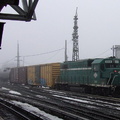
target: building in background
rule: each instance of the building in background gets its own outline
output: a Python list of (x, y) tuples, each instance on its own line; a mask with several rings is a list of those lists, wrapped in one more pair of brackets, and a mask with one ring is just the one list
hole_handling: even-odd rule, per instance
[(116, 58), (120, 58), (120, 45), (115, 45), (114, 49), (115, 55)]

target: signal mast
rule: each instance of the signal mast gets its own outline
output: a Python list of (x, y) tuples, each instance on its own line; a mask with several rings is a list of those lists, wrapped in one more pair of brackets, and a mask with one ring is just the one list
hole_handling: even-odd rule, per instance
[(76, 61), (79, 60), (79, 51), (78, 38), (78, 30), (77, 19), (78, 21), (77, 12), (77, 7), (76, 9), (76, 13), (74, 17), (74, 25), (73, 29), (74, 29), (72, 36), (74, 37), (72, 38), (73, 44), (73, 48), (72, 61)]

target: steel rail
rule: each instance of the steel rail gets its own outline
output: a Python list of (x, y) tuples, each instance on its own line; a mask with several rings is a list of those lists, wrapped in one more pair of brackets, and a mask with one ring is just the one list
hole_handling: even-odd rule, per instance
[(5, 100), (1, 99), (0, 100), (0, 105), (1, 105), (6, 108), (15, 115), (19, 117), (23, 120), (50, 120), (50, 119), (46, 117), (41, 115), (41, 117), (39, 114), (39, 116), (32, 113), (26, 110), (22, 109), (22, 108), (11, 103)]

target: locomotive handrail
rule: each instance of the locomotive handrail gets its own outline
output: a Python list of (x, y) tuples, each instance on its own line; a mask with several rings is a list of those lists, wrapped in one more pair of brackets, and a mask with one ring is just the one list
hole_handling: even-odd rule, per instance
[(118, 75), (115, 75), (113, 78), (112, 82), (111, 83), (112, 85), (115, 79)]
[(111, 76), (113, 72), (111, 72), (110, 75), (109, 79), (107, 83), (108, 86), (111, 78)]

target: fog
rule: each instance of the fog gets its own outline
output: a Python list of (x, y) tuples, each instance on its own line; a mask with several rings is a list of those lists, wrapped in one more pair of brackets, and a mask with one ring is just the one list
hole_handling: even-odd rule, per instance
[[(64, 48), (65, 40), (67, 40), (67, 50), (68, 60), (72, 60), (72, 50), (73, 46), (72, 37), (74, 23), (73, 19), (76, 11), (76, 7), (78, 7), (78, 24), (79, 30), (78, 28), (79, 40), (79, 59), (93, 58), (97, 58), (106, 57), (112, 56), (112, 51), (111, 49), (113, 45), (120, 45), (120, 33), (119, 35), (120, 29), (120, 0), (40, 0), (37, 6), (36, 11), (37, 20), (29, 22), (20, 21), (0, 20), (1, 21), (5, 21), (6, 23), (4, 27), (4, 30), (2, 44), (2, 48), (0, 51), (0, 67), (9, 65), (12, 66), (16, 65), (17, 47), (17, 42), (19, 42), (20, 62), (20, 66), (26, 65), (30, 65), (47, 63), (58, 62), (64, 62)], [(3, 9), (3, 11), (8, 11), (12, 13), (13, 11), (8, 6)]]

